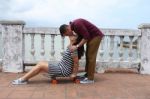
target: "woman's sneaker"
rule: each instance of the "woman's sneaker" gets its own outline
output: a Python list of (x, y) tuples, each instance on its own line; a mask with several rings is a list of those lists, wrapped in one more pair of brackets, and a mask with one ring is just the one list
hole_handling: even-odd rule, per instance
[(14, 81), (13, 79), (12, 84), (16, 85), (20, 85), (27, 84), (29, 82), (27, 80), (23, 80), (20, 78), (15, 80)]
[(90, 80), (87, 78), (82, 79), (84, 80), (80, 80), (81, 85), (82, 84), (85, 84), (94, 83), (94, 80)]

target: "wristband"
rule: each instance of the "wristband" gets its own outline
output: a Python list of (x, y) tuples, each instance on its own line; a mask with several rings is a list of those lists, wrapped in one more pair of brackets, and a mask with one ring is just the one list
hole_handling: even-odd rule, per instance
[(76, 47), (78, 48), (79, 46), (77, 43)]

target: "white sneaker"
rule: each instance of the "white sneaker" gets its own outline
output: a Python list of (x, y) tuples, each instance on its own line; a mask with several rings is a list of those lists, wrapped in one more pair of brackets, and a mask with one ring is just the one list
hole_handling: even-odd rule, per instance
[(87, 78), (85, 78), (79, 82), (82, 84), (85, 84), (94, 83), (94, 80), (90, 80)]
[(28, 83), (28, 81), (26, 80), (22, 80), (20, 77), (19, 79), (13, 80), (12, 83), (14, 85), (23, 85)]

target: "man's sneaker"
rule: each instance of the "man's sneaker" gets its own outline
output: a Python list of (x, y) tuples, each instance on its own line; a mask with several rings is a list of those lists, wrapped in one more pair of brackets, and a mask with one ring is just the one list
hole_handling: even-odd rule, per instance
[(14, 81), (13, 79), (12, 84), (16, 85), (20, 85), (27, 84), (29, 82), (27, 80), (23, 80), (20, 78), (15, 80)]
[(87, 78), (87, 74), (85, 74), (83, 75), (77, 76), (78, 79), (82, 80), (86, 78)]
[(85, 84), (94, 83), (94, 80), (90, 80), (87, 78), (82, 79), (84, 80), (80, 80), (81, 85), (82, 84)]
[(75, 78), (82, 80), (86, 78), (86, 77), (82, 75), (83, 76), (78, 76)]

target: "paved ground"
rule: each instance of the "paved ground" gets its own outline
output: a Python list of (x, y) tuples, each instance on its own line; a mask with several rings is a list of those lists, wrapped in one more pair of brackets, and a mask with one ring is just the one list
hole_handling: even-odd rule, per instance
[(68, 79), (61, 79), (58, 85), (53, 85), (49, 83), (49, 79), (45, 77), (41, 74), (30, 80), (29, 84), (27, 85), (15, 86), (11, 84), (12, 80), (19, 77), (24, 74), (20, 74), (4, 73), (0, 72), (0, 99), (150, 99), (150, 75), (141, 75), (134, 73), (113, 73), (95, 74), (95, 83), (93, 84), (75, 84), (71, 81)]

